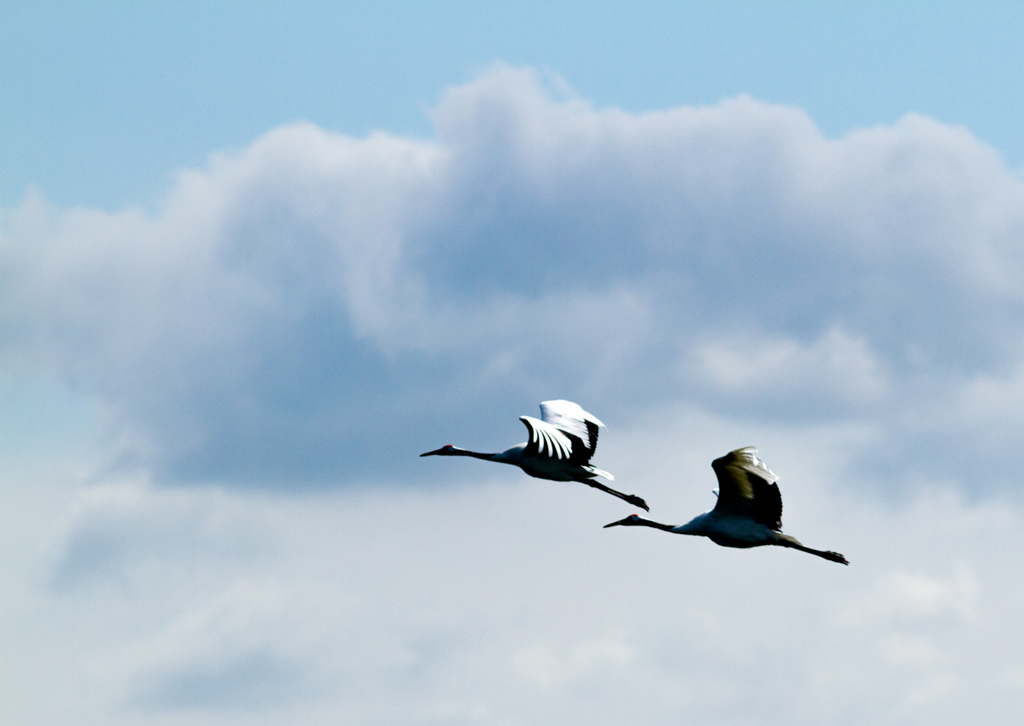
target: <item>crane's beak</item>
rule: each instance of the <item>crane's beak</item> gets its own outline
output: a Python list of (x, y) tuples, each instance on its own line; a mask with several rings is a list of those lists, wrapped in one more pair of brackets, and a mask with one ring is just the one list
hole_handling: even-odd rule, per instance
[(422, 457), (433, 455), (441, 455), (445, 454), (448, 447), (443, 447), (437, 450), (426, 452), (420, 455)]
[(631, 517), (628, 517), (622, 520), (617, 521), (604, 525), (603, 529), (604, 528), (609, 528), (615, 526), (623, 525), (623, 526), (627, 525), (631, 523), (632, 517), (635, 517), (637, 515), (631, 515)]

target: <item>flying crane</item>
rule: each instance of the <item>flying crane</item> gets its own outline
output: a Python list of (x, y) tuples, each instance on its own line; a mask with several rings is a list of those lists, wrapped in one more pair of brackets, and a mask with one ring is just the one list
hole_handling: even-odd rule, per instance
[(712, 510), (696, 517), (686, 524), (675, 526), (644, 519), (635, 514), (622, 520), (606, 524), (605, 528), (616, 526), (644, 526), (675, 533), (707, 537), (720, 546), (742, 548), (772, 545), (792, 548), (818, 556), (830, 561), (848, 565), (846, 558), (839, 553), (806, 547), (795, 538), (782, 532), (781, 518), (782, 510), (781, 494), (777, 485), (778, 478), (754, 453), (754, 446), (735, 450), (711, 463), (719, 483), (718, 502)]
[(448, 445), (420, 456), (465, 456), (518, 466), (530, 476), (557, 481), (577, 481), (610, 494), (648, 511), (648, 506), (641, 497), (622, 493), (593, 480), (597, 477), (614, 480), (613, 475), (588, 464), (596, 449), (599, 429), (605, 427), (602, 422), (575, 403), (564, 400), (553, 400), (540, 403), (541, 419), (525, 416), (519, 417), (529, 431), (529, 440), (499, 453), (480, 453)]

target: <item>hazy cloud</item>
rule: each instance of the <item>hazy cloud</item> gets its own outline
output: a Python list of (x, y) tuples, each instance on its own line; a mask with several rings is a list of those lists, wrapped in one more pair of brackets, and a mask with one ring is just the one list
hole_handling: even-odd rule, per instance
[[(30, 608), (3, 611), (7, 653), (21, 666), (5, 672), (5, 681), (18, 695), (0, 706), (6, 716), (27, 708), (38, 722), (67, 720), (71, 714), (115, 724), (293, 722), (335, 720), (362, 723), (563, 723), (581, 715), (596, 724), (615, 724), (632, 717), (651, 723), (676, 723), (681, 711), (707, 724), (756, 720), (766, 713), (791, 724), (888, 722), (954, 724), (979, 711), (989, 722), (1005, 722), (1020, 698), (1023, 636), (1018, 617), (1020, 553), (1007, 545), (1022, 522), (1019, 508), (967, 503), (953, 495), (923, 495), (895, 509), (832, 485), (827, 460), (792, 472), (783, 451), (768, 460), (783, 476), (787, 529), (811, 545), (839, 548), (852, 560), (849, 569), (783, 549), (729, 550), (700, 539), (649, 531), (602, 530), (599, 525), (621, 514), (620, 502), (577, 486), (514, 477), (432, 492), (405, 489), (280, 498), (235, 491), (215, 496), (201, 489), (168, 490), (139, 483), (124, 486), (119, 498), (172, 539), (194, 539), (196, 522), (181, 511), (202, 511), (206, 525), (239, 542), (233, 554), (211, 557), (187, 548), (149, 546), (149, 526), (124, 533), (127, 555), (111, 565), (121, 586), (101, 587), (111, 573), (94, 573), (93, 585), (33, 594)], [(660, 519), (680, 519), (713, 502), (707, 461), (676, 473), (684, 483), (647, 477)], [(72, 539), (125, 506), (91, 502), (64, 536)], [(707, 439), (681, 443), (683, 461), (709, 448)], [(707, 468), (708, 490), (697, 485)]]

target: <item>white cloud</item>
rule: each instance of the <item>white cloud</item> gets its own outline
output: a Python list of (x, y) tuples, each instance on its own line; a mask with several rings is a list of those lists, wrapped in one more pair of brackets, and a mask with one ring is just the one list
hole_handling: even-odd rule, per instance
[(985, 381), (997, 399), (1024, 363), (1021, 306), (1024, 284), (1024, 184), (967, 131), (917, 116), (827, 140), (801, 110), (739, 97), (715, 106), (639, 114), (594, 107), (564, 89), (550, 94), (531, 71), (497, 67), (473, 83), (449, 90), (433, 113), (438, 139), (421, 142), (377, 133), (361, 140), (302, 124), (275, 129), (234, 155), (215, 155), (205, 168), (185, 172), (156, 213), (54, 209), (33, 192), (9, 214), (0, 234), (0, 359), (8, 372), (46, 371), (102, 402), (124, 461), (152, 470), (159, 481), (194, 480), (270, 486), (421, 476), (413, 453), (435, 446), (438, 433), (462, 434), (466, 420), (490, 440), (508, 435), (502, 423), (552, 396), (581, 399), (602, 417), (629, 421), (665, 403), (696, 403), (710, 411), (753, 421), (839, 421), (872, 429), (887, 448), (867, 457), (898, 484), (923, 463), (979, 489), (1009, 489), (1010, 479), (975, 451), (975, 441), (1017, 419), (1012, 410), (975, 429), (944, 415)]

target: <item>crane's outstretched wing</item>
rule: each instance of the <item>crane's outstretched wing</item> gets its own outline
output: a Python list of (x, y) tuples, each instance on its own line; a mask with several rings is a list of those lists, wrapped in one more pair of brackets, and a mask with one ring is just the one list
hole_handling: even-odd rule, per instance
[(757, 448), (747, 447), (735, 450), (711, 463), (719, 483), (719, 495), (714, 511), (722, 513), (748, 517), (777, 531), (781, 531), (782, 499), (777, 485), (778, 477), (753, 453)]
[[(601, 421), (584, 410), (576, 403), (564, 400), (553, 400), (540, 403), (542, 420), (560, 430), (574, 439), (572, 450), (574, 463), (587, 464), (595, 452), (600, 428), (605, 427)], [(574, 445), (577, 440), (580, 445)]]
[(525, 424), (529, 432), (529, 438), (526, 449), (526, 454), (541, 456), (553, 459), (571, 459), (574, 447), (573, 438), (552, 424), (527, 416), (521, 416), (520, 420)]

